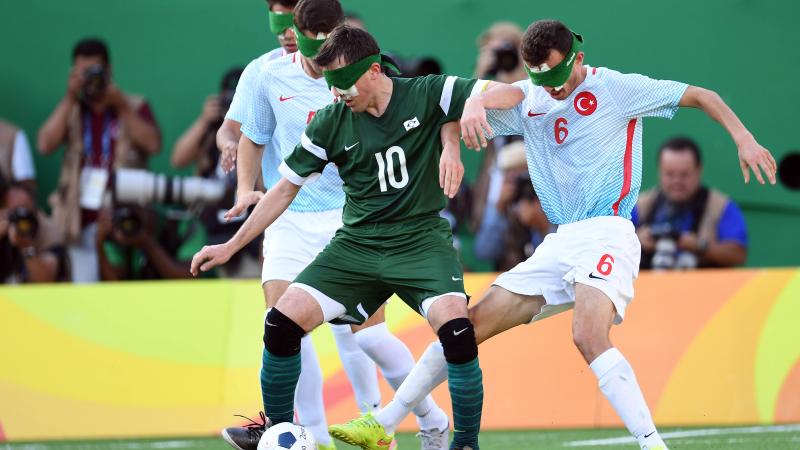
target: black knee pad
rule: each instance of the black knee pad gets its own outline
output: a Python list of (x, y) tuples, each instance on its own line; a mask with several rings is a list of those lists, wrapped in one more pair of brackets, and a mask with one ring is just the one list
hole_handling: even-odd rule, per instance
[(281, 357), (285, 357), (297, 355), (300, 351), (300, 342), (305, 333), (303, 329), (288, 317), (275, 308), (271, 308), (266, 316), (264, 327), (264, 344), (266, 349), (273, 355)]
[(448, 363), (455, 364), (464, 364), (473, 360), (478, 357), (478, 349), (473, 326), (468, 318), (458, 318), (450, 321), (441, 326), (438, 332), (439, 339), (443, 347), (445, 359)]

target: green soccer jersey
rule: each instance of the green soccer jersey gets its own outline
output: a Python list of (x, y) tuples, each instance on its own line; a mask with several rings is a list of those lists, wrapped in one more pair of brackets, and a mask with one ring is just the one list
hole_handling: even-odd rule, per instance
[(332, 104), (317, 112), (301, 137), (301, 141), (280, 167), (281, 174), (295, 184), (301, 185), (317, 178), (327, 164), (335, 164), (343, 181), (346, 198), (342, 222), (348, 226), (361, 224), (394, 222), (440, 211), (447, 203), (439, 182), (439, 157), (442, 151), (440, 132), (442, 124), (460, 118), (465, 101), (471, 94), (477, 82), (452, 76), (437, 75), (414, 78), (392, 78), (393, 88), (391, 99), (383, 115), (377, 118), (368, 113), (353, 113), (342, 101)]

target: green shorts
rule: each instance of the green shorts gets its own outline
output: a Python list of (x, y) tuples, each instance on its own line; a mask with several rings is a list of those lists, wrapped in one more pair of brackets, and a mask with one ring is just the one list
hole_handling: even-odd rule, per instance
[(367, 224), (339, 229), (327, 247), (296, 277), (292, 286), (300, 288), (312, 295), (322, 307), (325, 320), (335, 323), (361, 324), (381, 306), (395, 292), (405, 303), (424, 316), (432, 303), (443, 295), (464, 296), (463, 269), (452, 243), (452, 236), (449, 223), (437, 215), (397, 223), (379, 224)]

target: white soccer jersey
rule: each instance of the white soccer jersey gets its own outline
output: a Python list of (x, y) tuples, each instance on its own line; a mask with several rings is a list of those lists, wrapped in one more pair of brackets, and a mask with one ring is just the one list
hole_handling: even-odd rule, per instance
[[(265, 187), (269, 188), (277, 183), (282, 177), (277, 170), (284, 158), (291, 154), (316, 111), (331, 103), (334, 98), (324, 78), (312, 79), (304, 71), (296, 52), (271, 62), (264, 66), (259, 76), (259, 84), (251, 101), (248, 115), (242, 126), (241, 130), (249, 139), (258, 144), (268, 144), (262, 163), (262, 173)], [(317, 182), (304, 187), (289, 207), (290, 210), (302, 212), (322, 211), (343, 208), (345, 199), (342, 181), (335, 166), (331, 164), (326, 166)]]
[(639, 74), (622, 74), (612, 69), (587, 67), (587, 77), (566, 100), (554, 100), (543, 88), (535, 86), (528, 80), (513, 83), (525, 92), (526, 98), (512, 110), (488, 110), (488, 121), (496, 135), (524, 135), (528, 166), (531, 178), (548, 219), (555, 224), (565, 224), (600, 216), (619, 216), (629, 220), (641, 186), (642, 162), (642, 117), (672, 118), (687, 87), (684, 83), (652, 79)]
[(241, 75), (237, 84), (234, 96), (231, 104), (225, 116), (225, 119), (231, 119), (242, 124), (247, 117), (250, 104), (250, 99), (253, 97), (258, 85), (259, 74), (262, 69), (267, 63), (285, 55), (285, 51), (281, 46), (262, 55), (248, 63)]

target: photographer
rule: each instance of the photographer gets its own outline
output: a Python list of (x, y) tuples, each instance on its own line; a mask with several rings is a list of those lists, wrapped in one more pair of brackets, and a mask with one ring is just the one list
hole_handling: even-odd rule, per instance
[(527, 75), (524, 69), (522, 60), (519, 56), (519, 48), (521, 44), (523, 33), (519, 26), (511, 22), (497, 22), (479, 36), (477, 43), (479, 50), (474, 77), (482, 79), (491, 79), (506, 83), (511, 83), (526, 79)]
[(58, 231), (50, 219), (37, 209), (32, 192), (24, 185), (18, 183), (9, 185), (5, 190), (0, 188), (0, 239), (0, 279), (5, 283), (34, 283), (62, 281), (67, 280), (67, 267), (64, 248)]
[(68, 77), (66, 93), (38, 132), (37, 143), (42, 154), (51, 154), (63, 143), (66, 147), (57, 188), (50, 198), (54, 219), (63, 232), (72, 262), (73, 280), (77, 282), (97, 281), (99, 275), (94, 245), (97, 216), (112, 170), (122, 167), (146, 168), (149, 156), (160, 151), (160, 133), (149, 105), (144, 98), (123, 93), (112, 81), (112, 70), (107, 46), (99, 39), (84, 39), (75, 46), (72, 53), (73, 66)]
[(164, 210), (157, 214), (156, 210), (134, 204), (125, 204), (103, 209), (99, 216), (95, 241), (101, 276), (104, 281), (190, 278), (189, 268), (192, 255), (205, 244), (206, 236), (203, 226), (189, 214), (183, 211)]
[[(208, 233), (208, 244), (212, 245), (224, 242), (234, 235), (245, 216), (229, 221), (223, 219), (224, 214), (234, 202), (234, 195), (236, 187), (236, 174), (232, 172), (225, 173), (219, 165), (221, 154), (216, 144), (216, 131), (221, 125), (224, 117), (230, 107), (237, 84), (243, 71), (239, 68), (233, 68), (226, 73), (222, 80), (219, 94), (207, 97), (200, 115), (178, 140), (173, 151), (171, 159), (173, 167), (182, 168), (194, 163), (196, 167), (195, 175), (204, 178), (223, 180), (227, 188), (225, 197), (222, 201), (207, 205), (200, 211), (200, 218)], [(260, 250), (260, 239), (255, 239), (243, 252), (239, 252), (221, 272), (227, 277), (248, 278), (258, 277), (261, 273)]]
[(642, 248), (641, 269), (691, 269), (701, 267), (731, 267), (744, 264), (747, 256), (747, 231), (743, 215), (737, 205), (726, 196), (718, 191), (704, 187), (701, 183), (702, 171), (702, 161), (699, 148), (693, 140), (683, 137), (668, 139), (658, 151), (659, 186), (640, 195), (632, 216)]
[(28, 139), (24, 131), (15, 125), (0, 118), (0, 183), (10, 183), (14, 182), (19, 183), (30, 189), (31, 192), (35, 192), (36, 187), (35, 176), (35, 167)]

